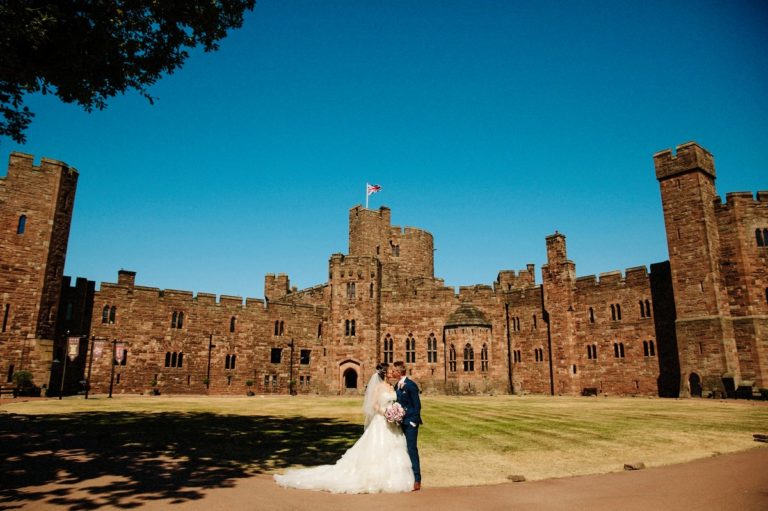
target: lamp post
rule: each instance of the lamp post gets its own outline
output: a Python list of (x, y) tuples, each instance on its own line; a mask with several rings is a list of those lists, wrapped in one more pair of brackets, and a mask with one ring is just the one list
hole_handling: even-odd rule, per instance
[(212, 343), (213, 333), (209, 333), (208, 356), (207, 369), (206, 384), (206, 388), (209, 389), (210, 387), (210, 375), (211, 365), (212, 349), (217, 346)]
[(60, 382), (60, 386), (58, 399), (61, 400), (63, 396), (63, 392), (65, 381), (67, 365), (68, 355), (68, 342), (70, 330), (67, 330), (64, 338), (65, 338), (66, 342), (64, 344), (64, 356), (62, 374)]

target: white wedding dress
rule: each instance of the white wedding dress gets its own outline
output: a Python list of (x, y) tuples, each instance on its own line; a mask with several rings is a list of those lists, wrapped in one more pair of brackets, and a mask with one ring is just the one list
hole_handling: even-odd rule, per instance
[[(364, 433), (358, 440), (335, 464), (288, 470), (283, 474), (273, 476), (280, 486), (300, 489), (323, 490), (335, 493), (349, 493), (405, 492), (413, 490), (414, 478), (409, 457), (407, 453), (406, 441), (400, 425), (387, 422), (382, 411), (396, 400), (396, 393), (387, 385), (383, 385), (375, 394)], [(375, 383), (373, 378), (369, 385)]]

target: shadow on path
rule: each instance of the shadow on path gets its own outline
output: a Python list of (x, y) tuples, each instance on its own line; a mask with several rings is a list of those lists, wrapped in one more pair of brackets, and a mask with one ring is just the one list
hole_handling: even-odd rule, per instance
[[(169, 499), (173, 504), (202, 498), (204, 489), (232, 487), (236, 480), (270, 469), (300, 464), (313, 465), (335, 462), (363, 432), (361, 426), (332, 419), (220, 415), (208, 413), (124, 413), (85, 412), (62, 415), (30, 415), (0, 414), (0, 509), (22, 508), (39, 501), (64, 506), (74, 510), (86, 510), (106, 506), (129, 509), (148, 501)], [(74, 485), (79, 486), (76, 499)]]

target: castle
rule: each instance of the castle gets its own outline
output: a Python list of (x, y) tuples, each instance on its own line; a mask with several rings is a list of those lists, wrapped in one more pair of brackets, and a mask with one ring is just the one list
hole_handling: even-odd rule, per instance
[(15, 371), (31, 371), (38, 386), (44, 383), (54, 392), (75, 393), (88, 378), (92, 392), (201, 394), (290, 393), (336, 394), (361, 391), (378, 361), (404, 360), (424, 392), (648, 395), (653, 396), (733, 396), (737, 390), (768, 387), (768, 191), (728, 193), (724, 203), (716, 194), (713, 156), (694, 142), (654, 154), (656, 176), (660, 185), (670, 260), (666, 262), (577, 278), (575, 263), (568, 259), (565, 235), (556, 232), (546, 238), (547, 260), (541, 269), (541, 284), (536, 285), (534, 264), (519, 271), (501, 271), (493, 284), (462, 287), (457, 292), (434, 275), (432, 234), (422, 229), (393, 227), (388, 207), (372, 210), (357, 206), (349, 211), (349, 253), (330, 255), (328, 282), (301, 291), (291, 287), (288, 275), (266, 274), (263, 300), (137, 286), (135, 272), (119, 270), (116, 283), (102, 283), (97, 292), (92, 281), (62, 276), (78, 172), (61, 162), (45, 159), (36, 167), (30, 155), (12, 153), (7, 176), (0, 181), (0, 315), (0, 378), (11, 383)]

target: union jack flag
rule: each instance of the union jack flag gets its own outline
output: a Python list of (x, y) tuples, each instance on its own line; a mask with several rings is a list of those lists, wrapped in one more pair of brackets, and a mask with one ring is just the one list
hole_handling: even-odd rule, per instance
[(379, 185), (373, 184), (367, 184), (367, 196), (379, 192), (383, 188)]

